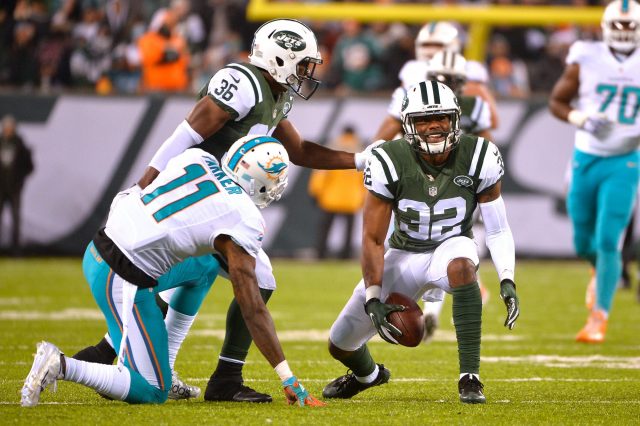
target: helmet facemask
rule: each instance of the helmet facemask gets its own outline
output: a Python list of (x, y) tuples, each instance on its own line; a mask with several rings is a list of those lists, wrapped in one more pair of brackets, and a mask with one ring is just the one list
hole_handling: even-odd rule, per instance
[(296, 74), (290, 74), (286, 79), (286, 85), (297, 94), (301, 97), (306, 100), (310, 98), (318, 88), (321, 82), (313, 77), (315, 71), (316, 65), (322, 64), (322, 60), (308, 57), (300, 61), (296, 66)]
[(640, 43), (640, 6), (634, 0), (626, 1), (617, 0), (608, 5), (603, 16), (601, 24), (603, 39), (606, 44), (612, 49), (624, 53), (628, 53), (634, 50)]
[[(411, 113), (406, 115), (403, 124), (406, 138), (410, 141), (413, 149), (422, 154), (433, 155), (446, 153), (453, 150), (457, 145), (460, 137), (459, 122), (459, 111), (438, 111), (433, 113), (423, 112)], [(427, 117), (441, 116), (445, 115), (449, 117), (449, 122), (450, 126), (448, 131), (436, 131), (418, 132), (416, 124), (422, 121), (426, 121)]]
[[(460, 136), (460, 108), (454, 93), (448, 86), (434, 80), (428, 80), (419, 83), (409, 88), (404, 99), (401, 114), (402, 124), (406, 139), (411, 145), (413, 149), (422, 154), (433, 155), (446, 153), (454, 149), (458, 144)], [(448, 118), (448, 127), (443, 124), (431, 126), (422, 123), (427, 123), (444, 121), (445, 117)], [(424, 130), (428, 126), (433, 130)]]

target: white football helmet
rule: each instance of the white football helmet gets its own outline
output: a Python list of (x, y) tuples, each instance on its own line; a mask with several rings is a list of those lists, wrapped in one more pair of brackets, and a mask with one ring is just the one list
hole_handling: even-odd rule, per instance
[(640, 42), (640, 4), (633, 0), (615, 0), (606, 7), (601, 23), (603, 38), (604, 42), (612, 49), (622, 52), (629, 52), (635, 49)]
[(425, 61), (430, 59), (438, 52), (445, 49), (455, 52), (459, 52), (461, 47), (460, 43), (458, 30), (454, 24), (444, 21), (436, 21), (425, 24), (420, 30), (415, 41), (415, 56), (417, 60)]
[[(401, 113), (402, 124), (406, 139), (417, 152), (431, 155), (445, 153), (452, 150), (457, 146), (460, 136), (459, 124), (461, 111), (456, 97), (452, 90), (444, 84), (433, 80), (427, 80), (410, 87), (407, 92), (403, 101)], [(436, 115), (449, 115), (450, 127), (448, 132), (419, 133), (416, 127), (416, 122), (424, 121), (426, 117)], [(441, 136), (440, 141), (436, 142), (428, 142), (429, 137)]]
[(315, 36), (311, 29), (299, 21), (291, 19), (277, 19), (265, 23), (255, 32), (249, 57), (249, 62), (257, 67), (265, 70), (279, 83), (289, 87), (297, 94), (305, 99), (310, 98), (319, 86), (320, 81), (312, 78), (317, 64), (323, 64), (317, 41)]
[(467, 74), (466, 67), (467, 61), (461, 54), (454, 52), (445, 50), (435, 54), (428, 63), (427, 79), (432, 80), (436, 80), (448, 86), (458, 96), (461, 91), (463, 86), (467, 79)]
[(249, 135), (239, 139), (232, 145), (222, 159), (222, 167), (225, 173), (241, 186), (259, 208), (265, 208), (273, 201), (279, 200), (288, 183), (289, 158), (286, 150), (282, 144), (275, 138), (268, 136)]

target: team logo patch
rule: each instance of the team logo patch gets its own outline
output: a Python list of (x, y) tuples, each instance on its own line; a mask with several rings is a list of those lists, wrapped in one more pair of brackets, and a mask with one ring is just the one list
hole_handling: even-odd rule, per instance
[(258, 162), (259, 167), (263, 169), (267, 174), (268, 178), (275, 181), (287, 167), (287, 165), (281, 157), (275, 156), (267, 160), (269, 161), (264, 165)]
[(428, 192), (429, 196), (434, 197), (437, 195), (437, 187), (432, 187), (434, 186), (430, 187), (429, 186)]
[(283, 106), (283, 114), (285, 115), (289, 114), (288, 113), (291, 109), (291, 103), (289, 102), (285, 102)]
[(281, 47), (285, 49), (290, 49), (295, 52), (303, 51), (306, 47), (306, 43), (301, 36), (296, 33), (289, 31), (282, 30), (284, 31), (279, 31), (274, 34), (273, 38), (277, 44)]
[(470, 187), (474, 184), (471, 178), (467, 176), (463, 175), (459, 175), (453, 179), (453, 182), (457, 185), (461, 187)]

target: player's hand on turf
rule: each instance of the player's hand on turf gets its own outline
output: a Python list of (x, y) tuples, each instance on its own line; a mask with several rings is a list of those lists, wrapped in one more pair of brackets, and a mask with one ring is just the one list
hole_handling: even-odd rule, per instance
[(288, 404), (293, 405), (297, 403), (301, 406), (306, 406), (317, 407), (327, 405), (323, 402), (318, 400), (307, 392), (307, 391), (299, 382), (295, 376), (293, 376), (282, 382), (284, 387), (284, 393)]
[(509, 279), (503, 279), (500, 284), (500, 296), (504, 302), (507, 309), (507, 315), (504, 326), (509, 328), (510, 330), (514, 328), (515, 322), (520, 314), (519, 309), (519, 300), (516, 291), (515, 283)]
[(388, 322), (387, 317), (390, 313), (405, 310), (404, 305), (395, 305), (382, 303), (378, 298), (370, 298), (365, 305), (365, 310), (381, 338), (386, 341), (393, 344), (398, 344), (398, 342), (395, 338), (402, 336), (402, 332), (395, 326)]
[(381, 139), (376, 141), (375, 141), (368, 145), (364, 150), (360, 152), (355, 154), (354, 161), (355, 159), (356, 170), (361, 171), (365, 169), (371, 157), (373, 149), (377, 148), (381, 144), (385, 142), (385, 140)]

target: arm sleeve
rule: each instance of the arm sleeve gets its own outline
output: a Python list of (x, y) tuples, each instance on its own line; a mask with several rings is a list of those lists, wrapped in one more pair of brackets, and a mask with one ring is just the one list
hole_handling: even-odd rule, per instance
[(505, 204), (501, 196), (497, 199), (487, 203), (479, 203), (480, 209), (486, 232), (486, 245), (490, 251), (491, 257), (499, 277), (500, 281), (507, 279), (514, 280), (515, 260), (515, 247), (512, 233), (507, 220)]
[(162, 171), (170, 160), (187, 149), (203, 141), (203, 137), (193, 130), (187, 121), (185, 119), (176, 129), (170, 137), (166, 139), (150, 161), (149, 165), (159, 171)]

